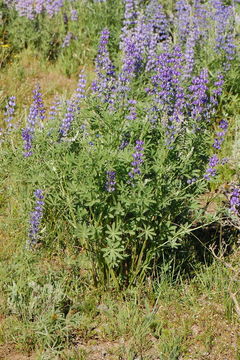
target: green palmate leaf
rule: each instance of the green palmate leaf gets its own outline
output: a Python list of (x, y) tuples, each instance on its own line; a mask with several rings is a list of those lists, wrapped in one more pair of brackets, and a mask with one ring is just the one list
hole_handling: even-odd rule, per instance
[(151, 228), (148, 224), (147, 226), (145, 223), (143, 228), (140, 228), (140, 235), (139, 233), (138, 237), (144, 237), (145, 240), (151, 239), (149, 240), (153, 239), (156, 234), (153, 228)]
[(119, 265), (120, 261), (124, 259), (128, 255), (124, 254), (125, 249), (124, 249), (123, 245), (121, 245), (120, 241), (118, 241), (112, 242), (111, 240), (107, 239), (107, 245), (106, 247), (102, 249), (103, 255), (107, 263), (110, 267), (115, 267)]
[(108, 239), (113, 242), (115, 241), (119, 241), (121, 240), (122, 232), (121, 230), (120, 232), (120, 226), (116, 225), (115, 221), (111, 226), (109, 225), (107, 225), (107, 227), (106, 234), (108, 235)]

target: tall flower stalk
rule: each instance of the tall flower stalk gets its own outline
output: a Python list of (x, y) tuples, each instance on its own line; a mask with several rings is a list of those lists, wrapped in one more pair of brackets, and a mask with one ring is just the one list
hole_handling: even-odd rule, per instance
[(59, 131), (60, 139), (63, 137), (67, 136), (71, 128), (73, 122), (77, 114), (80, 110), (80, 104), (81, 100), (85, 98), (86, 76), (82, 73), (80, 73), (79, 78), (79, 79), (76, 90), (71, 99), (67, 101), (67, 107), (66, 112), (61, 123)]
[(39, 233), (40, 231), (41, 222), (43, 217), (44, 201), (44, 193), (42, 189), (38, 189), (34, 191), (35, 200), (35, 204), (34, 211), (31, 212), (30, 217), (30, 222), (29, 233), (27, 243), (27, 247), (29, 248), (33, 248), (37, 243), (40, 237)]
[(7, 129), (9, 131), (11, 131), (14, 127), (13, 120), (15, 112), (16, 102), (16, 98), (15, 96), (11, 96), (8, 100), (7, 104), (5, 108), (5, 112), (4, 115), (5, 115), (4, 119), (6, 123)]
[(145, 141), (139, 140), (136, 141), (135, 151), (132, 155), (133, 159), (135, 159), (131, 162), (132, 168), (130, 172), (129, 171), (129, 175), (132, 179), (133, 178), (136, 176), (141, 174), (141, 166), (144, 160), (144, 146), (143, 148), (144, 142)]
[(111, 103), (112, 93), (114, 89), (115, 70), (109, 55), (108, 46), (110, 34), (109, 30), (106, 27), (101, 34), (98, 52), (96, 59), (96, 64), (95, 69), (97, 77), (92, 86), (93, 90), (102, 101), (105, 102)]
[(32, 155), (32, 142), (34, 135), (37, 122), (40, 127), (44, 126), (43, 125), (42, 122), (45, 118), (45, 112), (46, 112), (43, 101), (41, 92), (40, 87), (38, 84), (33, 91), (33, 102), (31, 106), (30, 105), (30, 109), (27, 120), (27, 126), (22, 131), (23, 146), (25, 151), (23, 152), (24, 157), (28, 157)]

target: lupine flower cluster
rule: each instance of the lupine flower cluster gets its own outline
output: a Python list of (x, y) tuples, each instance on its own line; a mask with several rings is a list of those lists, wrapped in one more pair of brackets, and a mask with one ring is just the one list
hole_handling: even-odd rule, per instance
[(77, 88), (74, 94), (71, 99), (67, 101), (67, 107), (66, 112), (63, 118), (59, 131), (60, 139), (68, 134), (75, 117), (80, 109), (79, 105), (80, 105), (81, 100), (85, 97), (86, 77), (85, 76), (82, 72), (79, 76), (79, 80), (77, 86)]
[(49, 120), (54, 120), (59, 112), (61, 104), (61, 102), (59, 98), (57, 97), (55, 97), (53, 102), (51, 106), (50, 105), (49, 114)]
[(213, 147), (216, 149), (220, 150), (226, 134), (228, 127), (228, 122), (225, 120), (221, 120), (219, 124), (219, 128), (222, 130), (216, 133), (216, 139), (215, 137)]
[(73, 21), (77, 21), (78, 19), (78, 11), (76, 9), (72, 9), (71, 12), (71, 20)]
[(137, 118), (137, 114), (135, 104), (136, 106), (137, 102), (136, 100), (128, 100), (128, 104), (127, 104), (128, 109), (128, 113), (126, 117), (127, 120), (135, 120)]
[(73, 97), (75, 98), (76, 104), (76, 105), (80, 105), (79, 104), (86, 96), (85, 91), (86, 93), (86, 75), (82, 72), (80, 72), (78, 81), (77, 86), (75, 93)]
[(33, 95), (34, 105), (36, 110), (39, 118), (42, 122), (45, 118), (46, 109), (45, 109), (43, 101), (41, 92), (40, 85), (38, 84), (33, 91)]
[(191, 105), (191, 118), (197, 120), (195, 121), (199, 121), (204, 115), (207, 119), (208, 114), (207, 113), (208, 107), (206, 107), (206, 105), (208, 101), (208, 94), (207, 96), (209, 78), (208, 77), (208, 71), (207, 69), (203, 69), (200, 74), (199, 76), (193, 78), (192, 83), (189, 87), (190, 93), (189, 98), (189, 102)]
[(144, 150), (143, 146), (145, 141), (139, 140), (136, 141), (135, 151), (132, 155), (133, 159), (135, 159), (131, 162), (132, 168), (130, 172), (129, 171), (129, 175), (132, 179), (133, 178), (137, 175), (140, 175), (141, 173), (141, 164), (143, 163), (144, 159), (143, 160), (144, 154)]
[(114, 171), (107, 171), (107, 179), (105, 187), (108, 193), (109, 192), (114, 192), (116, 189), (116, 172)]
[(96, 58), (96, 69), (97, 79), (94, 81), (92, 86), (93, 90), (103, 102), (107, 102), (112, 103), (112, 93), (114, 90), (115, 70), (109, 55), (108, 48), (107, 48), (109, 40), (110, 33), (108, 29), (104, 29), (101, 34), (97, 57)]
[(67, 109), (64, 118), (63, 118), (59, 132), (60, 134), (60, 139), (62, 136), (66, 136), (70, 129), (72, 123), (74, 119), (76, 111), (76, 108), (74, 102), (75, 101), (69, 100), (67, 102)]
[(39, 239), (39, 234), (41, 222), (43, 217), (44, 201), (44, 194), (43, 190), (39, 189), (38, 189), (34, 191), (35, 201), (35, 207), (33, 212), (31, 212), (30, 217), (30, 221), (29, 236), (27, 242), (27, 247), (29, 248), (33, 248), (37, 243)]
[(240, 186), (238, 186), (233, 189), (230, 195), (230, 211), (236, 214), (240, 215)]
[(39, 85), (37, 85), (33, 91), (33, 102), (30, 108), (29, 114), (27, 120), (27, 126), (22, 131), (22, 137), (24, 144), (24, 157), (28, 157), (32, 155), (32, 142), (35, 130), (36, 123), (38, 122), (39, 126), (43, 126), (41, 122), (45, 119), (45, 113), (46, 111), (43, 103), (42, 96)]
[(11, 96), (9, 99), (7, 104), (5, 108), (5, 112), (4, 114), (5, 118), (4, 119), (6, 123), (7, 129), (9, 132), (14, 127), (13, 120), (15, 112), (16, 102), (15, 103), (16, 98), (15, 96)]
[(180, 40), (183, 41), (187, 38), (191, 29), (190, 23), (191, 19), (191, 7), (189, 3), (185, 0), (178, 0), (176, 3), (176, 10), (177, 12), (175, 20), (175, 25), (177, 29), (177, 31), (179, 35)]
[(216, 175), (217, 171), (217, 169), (216, 168), (219, 163), (219, 159), (217, 155), (215, 153), (211, 158), (210, 156), (208, 167), (205, 174), (204, 173), (204, 178), (207, 180), (209, 180)]
[[(219, 158), (216, 153), (210, 157), (208, 167), (204, 176), (205, 180), (209, 180), (216, 175), (217, 172), (216, 167), (220, 164), (225, 164), (228, 160), (225, 158), (221, 160)], [(216, 133), (216, 137), (214, 140), (213, 147), (218, 150), (220, 150), (226, 134), (228, 128), (228, 124), (227, 120), (222, 119), (224, 120), (220, 120), (219, 127), (221, 130)]]
[(5, 1), (8, 6), (12, 6), (14, 5), (20, 16), (22, 16), (26, 17), (31, 20), (35, 19), (37, 15), (42, 14), (40, 13), (45, 13), (50, 17), (52, 17), (58, 13), (63, 6), (65, 1), (61, 0), (17, 0), (13, 2)]
[(76, 38), (72, 32), (68, 32), (66, 35), (62, 44), (62, 48), (65, 48), (70, 46), (71, 41), (76, 39)]
[(216, 52), (224, 52), (226, 56), (227, 62), (233, 60), (235, 53), (236, 49), (236, 45), (234, 44), (233, 29), (234, 10), (232, 6), (227, 6), (223, 4), (220, 0), (213, 0), (211, 1), (213, 8), (213, 17), (216, 23)]

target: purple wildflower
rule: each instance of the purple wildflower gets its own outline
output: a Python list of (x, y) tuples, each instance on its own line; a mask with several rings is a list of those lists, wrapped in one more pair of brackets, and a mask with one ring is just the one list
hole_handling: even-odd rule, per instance
[(107, 179), (105, 187), (108, 192), (114, 192), (116, 188), (115, 185), (116, 187), (116, 172), (114, 171), (107, 171)]
[(190, 29), (191, 29), (190, 23), (191, 19), (191, 7), (186, 0), (178, 0), (176, 3), (176, 10), (177, 10), (175, 26), (176, 26), (179, 38), (182, 42), (188, 37)]
[(215, 137), (213, 147), (220, 150), (221, 148), (221, 146), (224, 140), (224, 138), (226, 134), (228, 127), (228, 122), (225, 120), (221, 120), (219, 124), (219, 128), (223, 130), (216, 133), (216, 139)]
[(73, 121), (74, 121), (76, 115), (80, 109), (79, 105), (82, 99), (85, 98), (85, 94), (86, 78), (84, 74), (80, 72), (79, 79), (76, 90), (71, 99), (67, 101), (67, 107), (66, 112), (61, 124), (59, 132), (60, 134), (60, 139), (64, 136), (66, 136), (70, 129)]
[(198, 180), (195, 178), (191, 178), (193, 179), (189, 179), (186, 181), (188, 182), (186, 183), (190, 185), (196, 182)]
[(107, 47), (109, 41), (110, 33), (108, 29), (104, 29), (101, 34), (98, 52), (96, 59), (96, 66), (95, 70), (97, 75), (97, 79), (93, 82), (92, 86), (93, 90), (102, 101), (111, 103), (112, 92), (114, 88), (115, 70), (109, 55), (109, 52)]
[(42, 97), (40, 86), (38, 83), (33, 91), (33, 97), (35, 110), (37, 111), (37, 114), (40, 120), (43, 121), (45, 118), (46, 109), (45, 109)]
[(185, 102), (185, 92), (181, 82), (181, 78), (183, 66), (183, 55), (179, 47), (176, 46), (171, 50), (166, 47), (165, 51), (158, 56), (156, 64), (156, 72), (152, 77), (152, 82), (153, 88), (151, 92), (154, 96), (155, 108), (159, 109), (160, 113), (162, 116), (163, 125), (166, 127), (167, 143), (171, 143), (175, 138), (182, 121)]
[(240, 204), (240, 187), (235, 187), (232, 191), (230, 195), (230, 210), (236, 214), (239, 214)]
[(217, 77), (217, 81), (214, 82), (215, 89), (213, 90), (213, 94), (216, 96), (221, 96), (222, 94), (223, 89), (222, 89), (224, 82), (224, 78), (222, 74), (220, 72)]
[(60, 134), (60, 139), (62, 136), (66, 136), (70, 129), (75, 116), (76, 111), (76, 107), (74, 101), (72, 100), (68, 100), (67, 103), (67, 110), (63, 119), (62, 122), (59, 132)]
[(79, 78), (76, 90), (74, 95), (76, 100), (77, 105), (79, 104), (81, 100), (85, 98), (86, 86), (86, 76), (82, 71), (79, 75)]
[(78, 19), (78, 11), (76, 9), (72, 9), (71, 12), (71, 20), (73, 21), (77, 21)]
[(192, 31), (191, 31), (186, 41), (185, 55), (185, 59), (184, 74), (185, 79), (190, 79), (194, 68), (195, 58), (194, 59), (195, 52), (195, 48), (196, 42), (194, 30)]
[(134, 0), (124, 0), (125, 6), (125, 11), (123, 25), (124, 23), (124, 29), (127, 30), (128, 28), (129, 27), (135, 24), (136, 24), (136, 20), (138, 12), (137, 13), (136, 5), (136, 1)]
[(46, 11), (50, 18), (54, 16), (54, 15), (58, 13), (63, 6), (64, 1), (62, 0), (49, 0), (45, 2), (45, 7)]
[(128, 100), (128, 108), (129, 112), (127, 116), (126, 117), (127, 120), (135, 120), (137, 117), (136, 107), (135, 106), (137, 102), (136, 100)]
[(128, 140), (123, 140), (120, 145), (119, 148), (121, 150), (123, 150), (128, 146), (129, 142)]
[(37, 242), (39, 238), (39, 235), (40, 227), (43, 215), (44, 200), (44, 196), (43, 191), (44, 190), (38, 189), (34, 192), (35, 200), (35, 207), (33, 212), (31, 212), (30, 220), (29, 237), (27, 243), (28, 247), (31, 248), (36, 245)]
[(16, 103), (15, 102), (16, 98), (17, 97), (13, 96), (8, 99), (8, 102), (5, 108), (5, 114), (4, 112), (5, 117), (4, 119), (7, 125), (7, 130), (11, 130), (14, 126), (12, 122), (14, 116)]
[(190, 92), (189, 97), (189, 104), (191, 104), (190, 108), (191, 116), (192, 118), (196, 120), (200, 120), (202, 116), (207, 116), (207, 111), (206, 113), (207, 108), (206, 104), (208, 101), (208, 97), (207, 92), (208, 88), (207, 85), (209, 81), (208, 76), (208, 71), (207, 69), (203, 69), (200, 74), (199, 76), (193, 78), (192, 83), (189, 87)]
[(136, 177), (134, 176), (136, 175), (140, 175), (141, 173), (140, 165), (143, 163), (144, 150), (143, 146), (145, 141), (139, 140), (136, 141), (135, 151), (132, 155), (134, 160), (131, 162), (132, 168), (128, 175), (132, 178)]
[(30, 108), (29, 114), (27, 120), (27, 124), (26, 128), (22, 130), (22, 138), (24, 142), (24, 149), (25, 151), (23, 155), (26, 157), (28, 157), (32, 155), (32, 144), (33, 136), (35, 131), (35, 127), (38, 120), (40, 125), (40, 120), (44, 120), (46, 110), (45, 110), (39, 85), (37, 85), (33, 91), (33, 102)]
[(216, 0), (211, 0), (211, 4), (213, 7), (213, 18), (216, 24), (216, 38), (215, 40), (216, 44), (215, 49), (217, 53), (221, 53), (221, 52), (225, 55), (228, 62), (233, 60), (234, 56), (236, 52), (236, 46), (234, 43), (233, 18), (234, 20), (234, 10), (232, 6), (225, 6), (222, 1)]
[(75, 37), (73, 33), (72, 32), (68, 32), (66, 35), (62, 44), (62, 48), (70, 47), (69, 46), (72, 39), (75, 39)]
[(58, 114), (61, 103), (60, 99), (56, 96), (54, 99), (54, 100), (50, 108), (49, 113), (49, 118), (50, 120), (54, 120), (57, 115)]
[(24, 142), (24, 148), (25, 152), (23, 153), (24, 157), (28, 157), (32, 155), (32, 150), (31, 152), (32, 147), (33, 133), (30, 128), (26, 128), (22, 130), (22, 138)]
[(204, 176), (204, 177), (206, 180), (210, 180), (210, 178), (215, 176), (217, 171), (216, 168), (216, 167), (219, 163), (219, 159), (217, 155), (215, 153), (211, 158), (210, 156), (208, 167)]
[(59, 12), (63, 5), (63, 0), (17, 0), (13, 2), (11, 0), (11, 5), (13, 3), (20, 16), (22, 16), (26, 17), (31, 20), (35, 19), (36, 18), (38, 14), (45, 13), (50, 17), (54, 16), (55, 14)]

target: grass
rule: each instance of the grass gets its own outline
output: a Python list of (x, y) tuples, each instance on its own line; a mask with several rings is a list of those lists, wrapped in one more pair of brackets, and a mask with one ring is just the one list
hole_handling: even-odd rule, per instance
[(219, 261), (214, 261), (210, 267), (206, 265), (195, 271), (194, 278), (184, 278), (180, 276), (174, 281), (171, 270), (167, 270), (160, 275), (158, 280), (148, 279), (142, 286), (129, 288), (121, 292), (92, 287), (90, 282), (87, 262), (83, 253), (76, 257), (66, 253), (60, 257), (34, 253), (28, 254), (21, 250), (7, 259), (1, 261), (1, 291), (0, 352), (7, 348), (12, 349), (8, 358), (14, 359), (14, 353), (31, 354), (33, 359), (100, 359), (105, 357), (110, 360), (124, 359), (128, 360), (141, 359), (157, 360), (192, 359), (238, 359), (240, 322), (233, 302), (230, 296), (231, 292), (237, 292), (239, 277), (232, 281), (234, 271), (236, 275), (239, 270), (238, 260), (239, 250), (228, 259), (234, 269), (229, 269)]

